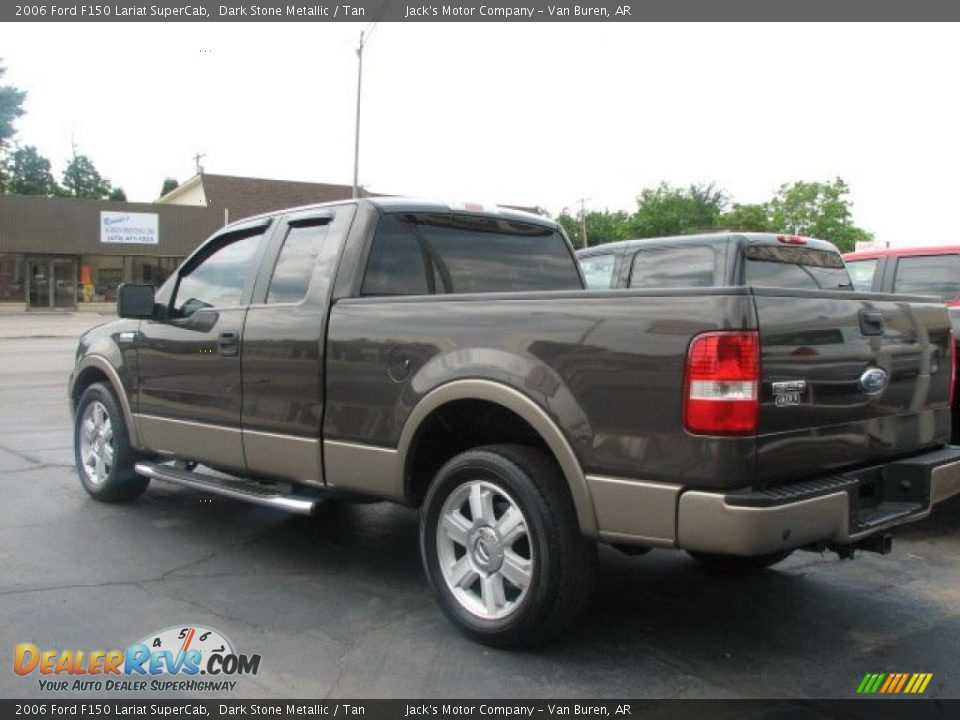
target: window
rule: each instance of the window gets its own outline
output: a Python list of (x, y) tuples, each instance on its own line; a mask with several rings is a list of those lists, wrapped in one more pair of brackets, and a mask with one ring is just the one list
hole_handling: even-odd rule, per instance
[(643, 288), (684, 287), (709, 287), (714, 285), (715, 255), (714, 250), (708, 246), (689, 245), (685, 246), (679, 245), (671, 248), (646, 248), (637, 253), (634, 257), (631, 270), (630, 287)]
[(744, 284), (754, 286), (805, 289), (850, 290), (852, 285), (841, 256), (837, 252), (803, 247), (771, 245), (752, 245), (745, 248)]
[(471, 293), (582, 289), (581, 280), (569, 247), (559, 233), (548, 227), (496, 218), (439, 214), (392, 214), (383, 216), (373, 242), (362, 288), (362, 295), (407, 295), (445, 293)]
[(327, 224), (325, 220), (323, 224), (295, 225), (290, 228), (276, 263), (266, 299), (266, 303), (296, 303), (305, 298), (320, 249), (321, 243), (327, 232)]
[(256, 234), (239, 237), (221, 246), (203, 259), (187, 274), (181, 277), (174, 302), (175, 310), (183, 316), (189, 316), (201, 308), (234, 306), (241, 303), (244, 286), (252, 266), (263, 232), (258, 230)]
[(960, 299), (960, 255), (952, 254), (925, 256), (903, 257), (898, 259), (894, 284), (894, 292), (901, 293), (939, 296), (944, 301)]
[(877, 258), (868, 260), (863, 260), (847, 262), (846, 266), (855, 290), (863, 292), (868, 292), (872, 290), (874, 278), (878, 262)]
[(596, 255), (581, 258), (580, 263), (585, 279), (586, 284), (588, 289), (609, 289), (612, 285), (612, 279), (616, 256), (612, 254)]

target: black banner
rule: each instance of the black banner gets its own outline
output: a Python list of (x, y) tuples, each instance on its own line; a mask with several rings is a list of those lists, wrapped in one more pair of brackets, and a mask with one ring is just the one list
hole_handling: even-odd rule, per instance
[[(28, 0), (22, 3), (2, 3), (0, 21), (88, 21), (205, 22), (209, 21), (416, 22), (572, 22), (701, 21), (886, 21), (951, 20), (960, 19), (960, 5), (939, 0), (918, 0), (908, 3), (891, 0), (805, 0), (801, 2), (771, 2), (767, 0), (624, 0), (615, 3), (604, 0), (573, 2), (566, 0), (498, 0), (453, 2), (416, 2), (412, 0), (352, 0), (348, 3), (329, 0), (163, 0), (152, 2), (85, 3), (78, 0)], [(775, 47), (775, 38), (771, 38), (771, 47)]]
[(111, 699), (43, 700), (0, 700), (0, 718), (49, 718), (53, 717), (118, 718), (208, 718), (213, 719), (246, 717), (301, 718), (362, 718), (366, 720), (416, 720), (420, 718), (460, 718), (472, 720), (516, 720), (520, 718), (612, 718), (665, 720), (679, 718), (713, 719), (772, 718), (779, 720), (859, 718), (900, 718), (912, 720), (930, 720), (956, 717), (960, 709), (960, 701), (878, 699), (815, 701), (809, 700), (624, 700), (620, 701), (466, 700), (118, 700)]

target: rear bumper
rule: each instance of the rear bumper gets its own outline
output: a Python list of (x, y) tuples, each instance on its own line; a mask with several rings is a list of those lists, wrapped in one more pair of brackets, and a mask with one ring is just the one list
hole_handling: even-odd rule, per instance
[(847, 544), (892, 527), (924, 518), (929, 514), (932, 506), (960, 493), (960, 446), (949, 446), (939, 450), (856, 471), (761, 491), (741, 491), (726, 493), (683, 491), (678, 500), (676, 545), (684, 549), (740, 555), (760, 555), (822, 542)]

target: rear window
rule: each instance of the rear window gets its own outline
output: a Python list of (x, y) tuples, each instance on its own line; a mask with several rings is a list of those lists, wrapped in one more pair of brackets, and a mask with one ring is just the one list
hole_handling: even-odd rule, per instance
[(855, 290), (865, 292), (871, 292), (878, 262), (877, 258), (865, 260), (851, 261), (846, 263), (848, 272)]
[(439, 214), (387, 214), (381, 219), (373, 242), (361, 291), (363, 295), (376, 296), (583, 289), (575, 260), (564, 238), (556, 231), (548, 227), (496, 218)]
[(898, 258), (894, 284), (894, 292), (900, 293), (939, 296), (943, 301), (960, 299), (960, 255), (952, 254), (925, 256), (903, 257)]
[(709, 287), (715, 284), (716, 256), (713, 247), (691, 245), (666, 248), (644, 248), (633, 257), (629, 286), (633, 288), (694, 287)]
[(615, 254), (604, 254), (584, 257), (579, 260), (587, 288), (592, 289), (608, 289), (612, 287), (613, 272), (616, 258)]
[(804, 247), (764, 245), (749, 245), (744, 252), (744, 284), (765, 287), (776, 287), (802, 289), (851, 290), (852, 285), (841, 255), (836, 252)]

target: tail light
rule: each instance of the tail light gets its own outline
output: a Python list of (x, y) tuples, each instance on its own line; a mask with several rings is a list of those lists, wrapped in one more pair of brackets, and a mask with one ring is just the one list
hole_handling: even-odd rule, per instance
[(695, 337), (689, 346), (685, 376), (684, 399), (684, 426), (690, 433), (722, 435), (756, 433), (759, 409), (760, 351), (759, 335), (756, 331), (743, 332), (709, 332)]
[(952, 406), (955, 400), (955, 395), (957, 376), (957, 359), (956, 338), (954, 332), (951, 330), (948, 340), (950, 347), (950, 372), (949, 397), (949, 402)]

